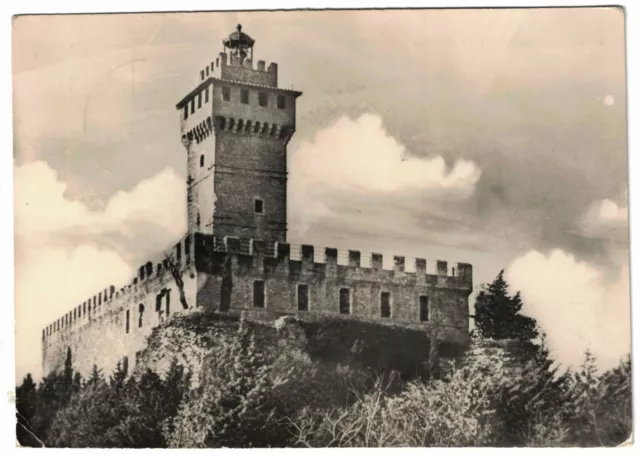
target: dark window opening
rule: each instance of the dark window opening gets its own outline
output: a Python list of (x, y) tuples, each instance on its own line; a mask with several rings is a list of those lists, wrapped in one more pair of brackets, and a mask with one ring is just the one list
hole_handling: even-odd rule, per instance
[(176, 260), (179, 262), (181, 259), (182, 253), (181, 249), (181, 245), (179, 242), (176, 246)]
[(241, 103), (244, 104), (249, 104), (249, 91), (250, 90), (242, 88), (244, 89), (241, 89)]
[(126, 325), (126, 333), (129, 333), (130, 327), (129, 321), (130, 315), (130, 310), (127, 310), (126, 313)]
[(230, 94), (231, 92), (230, 87), (222, 87), (222, 97), (223, 101), (230, 101)]
[[(148, 277), (151, 277), (153, 270), (153, 265), (151, 262), (147, 262), (146, 267), (146, 272)], [(105, 300), (106, 302), (106, 298), (105, 296)]]
[(156, 305), (155, 310), (156, 312), (160, 312), (162, 309), (162, 300), (163, 294), (161, 293), (156, 295)]
[(202, 93), (199, 93), (198, 96), (198, 108), (201, 108), (202, 104)]
[(208, 103), (209, 99), (209, 89), (207, 86), (207, 89), (205, 91), (205, 103)]
[(273, 124), (271, 130), (270, 135), (273, 136), (275, 135), (277, 129), (277, 125), (275, 124)]
[(259, 92), (259, 105), (263, 107), (266, 107), (268, 104), (268, 97), (267, 93), (263, 92)]
[(341, 314), (350, 314), (351, 310), (351, 302), (350, 289), (346, 288), (342, 288), (340, 291), (340, 305), (339, 309)]
[(140, 303), (139, 306), (139, 315), (138, 326), (139, 328), (142, 327), (143, 321), (143, 315), (145, 307), (144, 304)]
[(220, 117), (219, 120), (219, 128), (222, 130), (224, 130), (226, 126), (226, 118), (224, 117)]
[(390, 318), (391, 316), (390, 293), (388, 292), (382, 292), (380, 297), (381, 301), (380, 306), (381, 304), (381, 310), (380, 308), (382, 318)]
[(298, 311), (308, 311), (309, 307), (309, 286), (301, 283), (298, 287)]
[(239, 119), (238, 122), (237, 131), (239, 131), (239, 132), (243, 130), (243, 128), (244, 124), (242, 119)]
[(257, 133), (259, 132), (260, 128), (260, 122), (256, 122), (254, 129), (254, 132)]
[(167, 290), (166, 293), (166, 299), (165, 304), (166, 314), (167, 318), (169, 316), (171, 311), (170, 308), (170, 290)]
[(186, 264), (190, 262), (190, 247), (191, 239), (188, 235), (185, 239), (184, 244), (184, 250)]
[(235, 123), (235, 119), (234, 118), (230, 118), (229, 121), (229, 130), (232, 131), (234, 130)]
[(83, 302), (82, 309), (82, 314), (83, 316), (86, 315), (86, 302)]
[(255, 199), (254, 202), (254, 212), (260, 214), (264, 213), (263, 212), (263, 200), (261, 199)]
[(184, 119), (186, 120), (188, 117), (189, 116), (188, 105), (185, 105), (184, 108)]
[(251, 132), (252, 123), (251, 120), (248, 120), (246, 124), (245, 131), (247, 132)]
[(191, 106), (191, 109), (190, 110), (192, 115), (195, 111), (195, 100), (193, 99), (192, 98), (190, 102)]
[(427, 296), (420, 296), (419, 298), (420, 316), (420, 322), (424, 322), (429, 320), (429, 309), (428, 300)]
[(200, 167), (203, 167), (204, 165), (204, 155), (201, 155), (200, 158)]
[(285, 109), (286, 105), (286, 98), (282, 95), (278, 95), (277, 104), (278, 109)]
[(200, 72), (201, 80), (204, 80), (205, 74), (204, 70), (201, 70)]
[(265, 308), (265, 290), (263, 281), (254, 281), (253, 288), (253, 306), (259, 308)]

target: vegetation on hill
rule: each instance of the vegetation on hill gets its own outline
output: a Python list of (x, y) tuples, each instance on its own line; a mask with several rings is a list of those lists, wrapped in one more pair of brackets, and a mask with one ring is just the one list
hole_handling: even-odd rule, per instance
[(17, 436), (21, 445), (39, 447), (289, 447), (494, 446), (609, 446), (623, 443), (631, 433), (631, 358), (626, 358), (615, 368), (602, 373), (596, 369), (596, 359), (588, 352), (581, 369), (560, 372), (535, 321), (520, 314), (522, 303), (518, 294), (510, 296), (502, 273), (477, 296), (475, 316), (477, 323), (470, 348), (459, 361), (449, 362), (436, 379), (428, 373), (429, 338), (414, 330), (336, 319), (305, 324), (290, 317), (271, 327), (209, 313), (187, 312), (155, 330), (133, 375), (119, 366), (107, 376), (95, 367), (87, 379), (74, 372), (70, 350), (63, 371), (50, 374), (37, 385), (29, 374), (17, 389)]

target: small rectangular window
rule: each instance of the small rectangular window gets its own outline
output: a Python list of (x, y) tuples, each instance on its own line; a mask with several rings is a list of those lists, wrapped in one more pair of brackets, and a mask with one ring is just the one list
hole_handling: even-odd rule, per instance
[(259, 105), (265, 107), (268, 105), (268, 97), (267, 93), (263, 92), (259, 92)]
[(188, 104), (185, 104), (184, 109), (184, 118), (185, 120), (188, 119), (189, 113), (188, 108)]
[(201, 79), (202, 80), (204, 80), (205, 74), (204, 70), (202, 70), (200, 71)]
[(199, 93), (198, 96), (198, 108), (201, 108), (202, 104), (202, 93)]
[(389, 318), (391, 317), (391, 313), (390, 294), (389, 292), (382, 292), (380, 298), (380, 312), (382, 318)]
[(209, 88), (208, 86), (205, 90), (205, 104), (208, 103), (209, 99)]
[(286, 107), (286, 100), (285, 96), (281, 95), (278, 95), (277, 101), (277, 105), (278, 109), (285, 109)]
[(226, 87), (222, 87), (222, 97), (223, 101), (230, 101), (230, 96), (231, 90), (230, 92), (230, 87), (224, 86)]
[(429, 320), (429, 309), (428, 300), (427, 296), (420, 296), (419, 299), (420, 322), (425, 322)]
[(191, 99), (190, 103), (191, 107), (190, 111), (192, 115), (195, 111), (195, 99)]
[(168, 317), (170, 314), (171, 309), (170, 308), (170, 293), (171, 289), (167, 290), (166, 295), (165, 308), (166, 316)]
[(245, 104), (249, 104), (249, 90), (244, 88), (242, 89), (241, 90), (241, 103)]
[(340, 302), (339, 309), (341, 314), (351, 314), (351, 302), (350, 289), (346, 288), (342, 288), (340, 291)]
[(304, 284), (300, 284), (298, 287), (297, 299), (298, 303), (298, 311), (308, 311), (309, 307), (309, 289), (308, 285)]
[(253, 282), (253, 306), (257, 308), (265, 308), (265, 290), (263, 281), (258, 280)]
[(130, 310), (126, 310), (126, 317), (125, 322), (126, 328), (125, 326), (126, 332), (127, 333), (129, 333), (130, 327)]
[(178, 243), (176, 246), (176, 260), (179, 262), (181, 259), (182, 254), (181, 247), (181, 243)]
[(263, 212), (263, 200), (261, 199), (255, 199), (254, 202), (254, 212), (258, 214), (262, 214)]

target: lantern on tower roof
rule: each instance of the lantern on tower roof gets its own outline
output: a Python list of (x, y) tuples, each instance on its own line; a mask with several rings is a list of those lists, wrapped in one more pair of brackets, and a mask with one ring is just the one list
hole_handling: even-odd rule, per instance
[(253, 59), (253, 48), (255, 41), (248, 35), (242, 31), (242, 26), (238, 24), (235, 31), (230, 34), (227, 39), (223, 40), (223, 45), (225, 49), (229, 49), (231, 54), (237, 56), (242, 60), (248, 56)]

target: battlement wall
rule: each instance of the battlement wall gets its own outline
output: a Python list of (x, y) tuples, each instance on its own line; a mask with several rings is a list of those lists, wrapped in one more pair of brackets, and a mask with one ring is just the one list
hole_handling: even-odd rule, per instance
[(134, 360), (136, 352), (144, 348), (146, 337), (154, 327), (160, 324), (173, 313), (183, 310), (179, 297), (180, 293), (170, 269), (170, 264), (174, 264), (181, 273), (187, 302), (195, 306), (197, 290), (194, 262), (193, 236), (189, 235), (164, 254), (140, 266), (131, 281), (117, 290), (114, 285), (88, 299), (46, 326), (42, 331), (43, 371), (45, 375), (54, 370), (62, 368), (67, 348), (71, 348), (74, 364), (83, 375), (89, 372), (94, 363), (101, 367), (112, 369), (118, 361), (125, 357)]
[(313, 313), (356, 317), (385, 322), (419, 324), (426, 331), (448, 332), (448, 337), (463, 343), (468, 338), (469, 318), (468, 297), (472, 290), (472, 266), (463, 262), (450, 269), (446, 261), (435, 261), (436, 274), (427, 274), (427, 260), (415, 257), (411, 272), (406, 266), (406, 257), (395, 255), (392, 269), (385, 269), (382, 254), (363, 255), (358, 251), (341, 251), (334, 248), (317, 249), (310, 245), (294, 245), (228, 237), (224, 238), (195, 234), (195, 260), (199, 283), (198, 305), (222, 311), (247, 311), (283, 314), (300, 314)]

